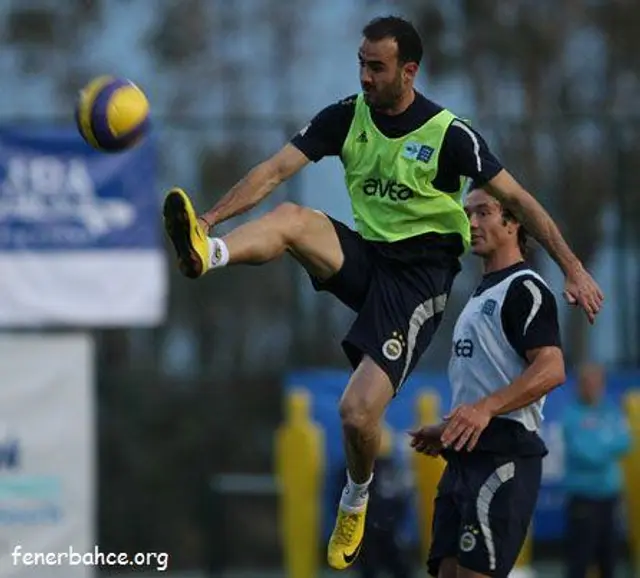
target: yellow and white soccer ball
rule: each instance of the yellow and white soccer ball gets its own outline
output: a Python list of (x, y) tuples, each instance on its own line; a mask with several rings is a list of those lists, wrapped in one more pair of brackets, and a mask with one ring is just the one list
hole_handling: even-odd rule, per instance
[(102, 76), (93, 80), (80, 91), (75, 110), (75, 119), (79, 132), (87, 143), (95, 149), (106, 152), (118, 152), (131, 148), (140, 142), (148, 132), (150, 125), (149, 113), (150, 109), (148, 99), (141, 89), (128, 79), (109, 76)]

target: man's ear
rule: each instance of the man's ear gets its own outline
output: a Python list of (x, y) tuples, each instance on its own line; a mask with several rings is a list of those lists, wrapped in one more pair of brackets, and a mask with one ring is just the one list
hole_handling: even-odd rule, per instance
[(507, 228), (510, 235), (517, 234), (518, 229), (519, 225), (513, 220), (505, 216), (503, 216), (502, 222), (503, 226)]
[(403, 65), (403, 72), (406, 79), (411, 80), (415, 80), (418, 72), (418, 64), (414, 62), (410, 62)]

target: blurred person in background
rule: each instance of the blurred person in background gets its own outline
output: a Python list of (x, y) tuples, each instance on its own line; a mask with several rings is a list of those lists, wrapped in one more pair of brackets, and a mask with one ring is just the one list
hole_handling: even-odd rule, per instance
[(565, 451), (566, 523), (566, 578), (587, 578), (590, 566), (597, 567), (599, 578), (614, 578), (619, 534), (617, 526), (617, 512), (623, 488), (623, 480), (620, 461), (630, 449), (631, 440), (625, 417), (619, 407), (605, 397), (605, 372), (600, 365), (586, 365), (580, 369), (578, 380), (578, 397), (567, 408), (563, 417), (563, 430)]
[(377, 578), (387, 575), (391, 578), (409, 578), (412, 574), (412, 558), (408, 545), (404, 539), (405, 527), (414, 496), (410, 464), (405, 461), (394, 446), (394, 432), (385, 426), (382, 432), (379, 454), (376, 463), (376, 474), (370, 486), (370, 506), (366, 521), (366, 526), (361, 557), (358, 565), (361, 578)]
[(560, 337), (556, 300), (544, 279), (525, 263), (527, 232), (510, 213), (482, 188), (473, 188), (464, 203), (470, 219), (473, 253), (482, 259), (484, 276), (455, 323), (448, 374), (452, 392), (451, 410), (441, 424), (426, 426), (413, 433), (412, 447), (428, 455), (442, 455), (447, 463), (438, 486), (433, 518), (433, 538), (427, 563), (429, 574), (439, 578), (506, 578), (512, 570), (526, 538), (541, 486), (542, 462), (548, 450), (539, 434), (546, 395), (565, 381), (565, 369)]
[[(470, 245), (469, 224), (461, 204), (468, 177), (473, 179), (514, 214), (557, 262), (565, 276), (565, 297), (582, 307), (592, 323), (604, 299), (598, 286), (569, 247), (548, 212), (503, 167), (478, 132), (449, 111), (416, 91), (414, 85), (423, 54), (422, 42), (412, 23), (391, 15), (375, 19), (364, 26), (357, 61), (362, 91), (324, 108), (277, 153), (255, 167), (210, 209), (198, 216), (188, 195), (180, 188), (171, 189), (165, 197), (163, 212), (165, 229), (175, 251), (181, 273), (192, 279), (230, 265), (267, 263), (288, 253), (306, 269), (315, 290), (329, 292), (358, 314), (342, 345), (353, 371), (339, 405), (347, 460), (347, 478), (327, 552), (329, 566), (343, 570), (355, 562), (363, 540), (370, 485), (378, 452), (382, 416), (416, 366), (440, 326), (462, 255)], [(341, 159), (351, 200), (356, 231), (317, 210), (285, 202), (274, 210), (221, 236), (212, 235), (217, 225), (256, 206), (276, 188), (310, 163), (332, 156)], [(318, 194), (331, 194), (318, 183)]]

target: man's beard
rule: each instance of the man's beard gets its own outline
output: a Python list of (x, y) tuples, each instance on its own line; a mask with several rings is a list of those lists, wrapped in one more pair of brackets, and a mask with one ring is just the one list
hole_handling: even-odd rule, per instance
[(399, 101), (402, 95), (402, 87), (400, 82), (396, 82), (391, 85), (386, 86), (382, 91), (367, 95), (365, 91), (365, 102), (372, 108), (382, 110), (392, 109)]

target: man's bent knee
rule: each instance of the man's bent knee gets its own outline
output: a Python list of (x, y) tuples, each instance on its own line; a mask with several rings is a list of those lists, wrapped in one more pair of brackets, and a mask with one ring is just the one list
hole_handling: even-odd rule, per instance
[(340, 414), (343, 425), (347, 430), (364, 431), (376, 428), (388, 404), (393, 396), (393, 388), (387, 375), (371, 358), (365, 356), (353, 375), (342, 397), (340, 404)]
[(286, 246), (288, 251), (310, 274), (319, 279), (324, 280), (335, 274), (342, 266), (344, 259), (341, 244), (332, 222), (324, 213), (289, 202), (283, 202), (270, 213), (270, 217), (277, 220)]
[(375, 429), (379, 420), (379, 416), (374, 413), (372, 408), (360, 403), (357, 399), (343, 398), (340, 403), (339, 410), (343, 427), (347, 432), (358, 433), (363, 433)]
[(284, 202), (279, 205), (269, 213), (270, 217), (277, 220), (282, 226), (282, 232), (288, 244), (294, 239), (301, 234), (304, 229), (311, 210), (291, 202)]
[(329, 227), (333, 228), (327, 216), (322, 212), (287, 201), (282, 203), (270, 212), (271, 218), (277, 219), (282, 225), (282, 231), (289, 247), (293, 249), (303, 236), (311, 234), (322, 227)]

